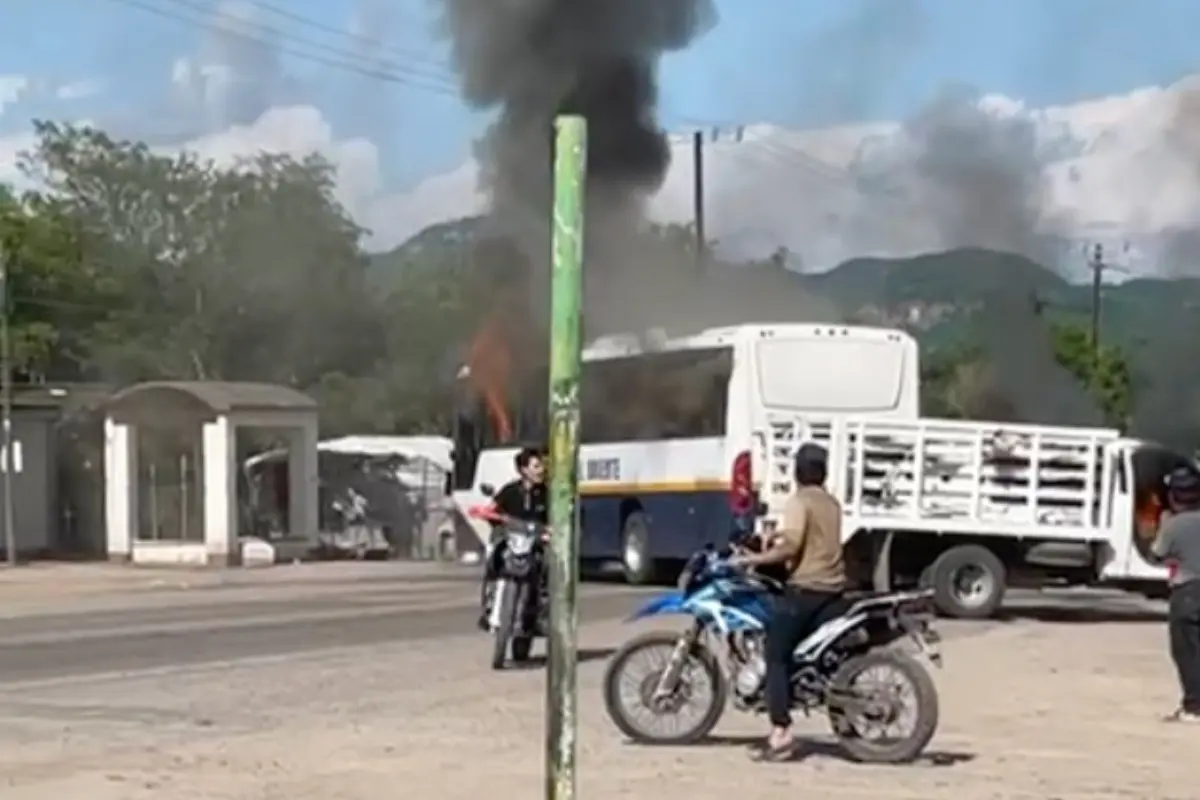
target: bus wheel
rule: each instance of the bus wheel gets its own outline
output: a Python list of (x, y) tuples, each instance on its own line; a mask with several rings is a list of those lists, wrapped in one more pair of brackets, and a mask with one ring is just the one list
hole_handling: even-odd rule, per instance
[(650, 550), (650, 535), (649, 520), (645, 512), (631, 512), (626, 518), (622, 530), (621, 559), (625, 580), (632, 585), (643, 585), (651, 582), (655, 574), (654, 563)]

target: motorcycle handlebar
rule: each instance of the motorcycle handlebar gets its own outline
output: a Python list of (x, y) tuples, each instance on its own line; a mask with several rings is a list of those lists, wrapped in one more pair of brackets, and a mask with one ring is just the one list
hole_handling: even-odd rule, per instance
[(732, 558), (738, 554), (741, 548), (735, 546), (719, 551), (708, 551), (706, 569), (712, 572), (722, 572), (741, 576), (747, 579), (759, 582), (773, 590), (781, 590), (784, 585), (779, 581), (763, 574), (754, 568), (732, 563)]
[(502, 513), (493, 503), (481, 506), (475, 506), (468, 509), (468, 514), (471, 518), (483, 520), (499, 527), (510, 527), (531, 528), (538, 533), (542, 541), (548, 541), (550, 537), (550, 529), (546, 525), (516, 518)]

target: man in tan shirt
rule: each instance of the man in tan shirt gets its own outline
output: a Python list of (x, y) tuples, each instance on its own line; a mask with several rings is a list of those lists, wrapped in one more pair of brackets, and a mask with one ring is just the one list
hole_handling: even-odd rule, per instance
[(794, 745), (790, 712), (792, 699), (791, 680), (794, 650), (812, 630), (814, 621), (845, 590), (846, 578), (841, 535), (842, 512), (840, 504), (824, 487), (827, 470), (827, 452), (819, 445), (805, 444), (797, 452), (795, 458), (796, 491), (786, 502), (781, 529), (763, 553), (740, 556), (735, 561), (743, 566), (756, 567), (783, 564), (787, 572), (786, 589), (775, 601), (775, 606), (766, 631), (766, 702), (772, 729), (762, 753), (764, 759), (776, 760), (790, 756)]

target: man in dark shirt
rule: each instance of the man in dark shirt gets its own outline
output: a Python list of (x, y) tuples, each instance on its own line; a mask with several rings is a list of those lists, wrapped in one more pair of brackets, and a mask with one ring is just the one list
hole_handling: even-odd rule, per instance
[(1176, 666), (1182, 688), (1182, 701), (1178, 710), (1168, 718), (1173, 721), (1200, 723), (1200, 472), (1184, 467), (1172, 472), (1167, 481), (1169, 507), (1172, 513), (1163, 523), (1152, 549), (1154, 556), (1169, 567), (1171, 590), (1168, 617), (1168, 625), (1171, 654)]
[[(493, 502), (497, 510), (506, 517), (546, 525), (548, 521), (548, 500), (545, 482), (546, 469), (542, 453), (538, 450), (529, 447), (519, 450), (514, 460), (518, 478), (502, 487), (493, 497)], [(492, 555), (502, 533), (498, 527), (493, 533), (484, 561), (485, 567), (481, 597), (481, 614), (479, 623), (480, 629), (487, 630), (491, 590), (495, 577)]]
[(547, 489), (545, 483), (545, 464), (540, 452), (532, 448), (523, 448), (515, 457), (514, 462), (519, 477), (501, 488), (495, 495), (493, 499), (498, 510), (506, 516), (521, 520), (535, 522), (543, 525), (547, 523), (548, 515)]

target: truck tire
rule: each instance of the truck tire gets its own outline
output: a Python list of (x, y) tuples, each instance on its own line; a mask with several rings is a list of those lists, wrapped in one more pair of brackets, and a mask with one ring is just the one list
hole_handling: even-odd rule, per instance
[(621, 541), (621, 560), (625, 581), (631, 585), (645, 585), (652, 581), (656, 572), (650, 546), (650, 531), (649, 518), (644, 512), (636, 511), (628, 514), (623, 523)]
[(943, 552), (922, 576), (922, 583), (934, 590), (934, 600), (938, 610), (947, 617), (962, 619), (984, 619), (992, 617), (1002, 604), (1006, 588), (1006, 569), (1002, 561), (988, 549), (979, 545), (960, 545)]

